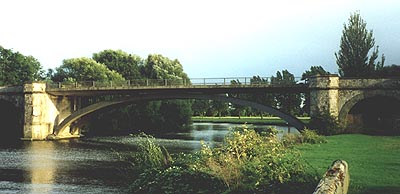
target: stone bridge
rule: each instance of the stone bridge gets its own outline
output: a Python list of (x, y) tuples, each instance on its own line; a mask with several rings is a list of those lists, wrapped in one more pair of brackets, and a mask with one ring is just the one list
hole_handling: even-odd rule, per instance
[[(250, 79), (241, 80), (242, 85), (231, 85), (228, 78), (223, 78), (210, 83), (208, 79), (200, 79), (200, 81), (184, 81), (159, 80), (155, 83), (145, 79), (140, 82), (110, 83), (105, 84), (94, 82), (50, 85), (43, 83), (26, 84), (22, 87), (6, 87), (0, 88), (0, 102), (10, 103), (22, 112), (23, 127), (22, 140), (36, 140), (79, 137), (80, 129), (76, 124), (79, 119), (94, 112), (107, 107), (147, 100), (178, 99), (204, 99), (219, 100), (241, 105), (253, 107), (280, 117), (301, 131), (305, 126), (301, 121), (274, 108), (237, 98), (227, 97), (226, 93), (263, 93), (267, 92), (310, 93), (310, 113), (312, 117), (322, 111), (328, 111), (349, 127), (363, 127), (363, 109), (357, 107), (366, 101), (366, 106), (383, 101), (391, 102), (391, 107), (398, 108), (390, 112), (390, 119), (385, 118), (393, 130), (399, 130), (399, 126), (400, 79), (341, 79), (336, 75), (312, 77), (307, 84), (272, 84), (264, 83), (260, 84), (250, 83)], [(99, 100), (86, 105), (81, 100), (85, 97), (95, 97)], [(372, 103), (367, 99), (373, 99)]]
[(320, 76), (310, 79), (309, 84), (311, 100), (310, 105), (310, 116), (312, 117), (322, 111), (327, 111), (339, 120), (349, 132), (361, 132), (358, 130), (365, 128), (374, 128), (374, 130), (387, 130), (387, 132), (400, 134), (400, 78), (363, 79), (352, 78), (340, 78), (336, 75), (330, 75), (328, 76)]

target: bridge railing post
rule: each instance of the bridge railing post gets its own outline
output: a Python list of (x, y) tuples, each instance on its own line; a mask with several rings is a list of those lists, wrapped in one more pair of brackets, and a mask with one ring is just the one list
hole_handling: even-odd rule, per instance
[(146, 79), (146, 86), (149, 86), (149, 81), (150, 80)]

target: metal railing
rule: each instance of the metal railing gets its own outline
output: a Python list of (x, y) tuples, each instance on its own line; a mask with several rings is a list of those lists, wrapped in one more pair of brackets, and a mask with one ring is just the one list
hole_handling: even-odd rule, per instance
[(131, 87), (143, 88), (148, 87), (185, 87), (208, 86), (228, 86), (233, 87), (256, 86), (293, 86), (299, 84), (305, 84), (306, 82), (301, 80), (301, 78), (296, 78), (292, 81), (271, 81), (271, 77), (265, 77), (257, 79), (253, 79), (253, 77), (229, 77), (227, 78), (202, 78), (180, 79), (138, 79), (134, 80), (114, 81), (80, 81), (74, 82), (70, 81), (66, 82), (51, 83), (47, 83), (47, 88), (94, 88), (92, 87), (101, 88), (108, 88)]

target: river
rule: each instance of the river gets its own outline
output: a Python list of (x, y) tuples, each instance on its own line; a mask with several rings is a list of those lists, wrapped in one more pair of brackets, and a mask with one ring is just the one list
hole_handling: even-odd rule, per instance
[[(128, 164), (121, 161), (120, 156), (131, 152), (135, 144), (135, 138), (131, 136), (109, 136), (105, 137), (95, 137), (65, 140), (55, 141), (18, 141), (11, 143), (0, 143), (0, 193), (117, 193), (125, 193), (128, 191), (129, 183), (125, 177), (128, 177), (126, 169)], [(182, 133), (170, 134), (156, 139), (159, 144), (165, 146), (170, 153), (198, 151), (201, 147), (200, 140), (209, 143), (212, 147), (222, 142), (224, 136), (228, 133), (230, 128), (239, 127), (242, 125), (234, 124), (194, 123), (188, 133)], [(287, 133), (287, 127), (276, 126), (281, 133)], [(265, 125), (258, 125), (253, 127), (259, 129), (269, 127)], [(291, 128), (292, 132), (298, 133), (295, 129)]]

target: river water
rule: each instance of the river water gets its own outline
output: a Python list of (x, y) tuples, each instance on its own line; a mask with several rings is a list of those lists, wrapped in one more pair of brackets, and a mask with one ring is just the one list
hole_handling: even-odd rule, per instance
[[(11, 143), (0, 143), (0, 193), (117, 193), (126, 193), (129, 187), (129, 183), (126, 178), (128, 178), (126, 169), (130, 164), (121, 161), (120, 156), (132, 152), (135, 142), (135, 138), (131, 136), (110, 136), (106, 137), (95, 137), (65, 140), (55, 141), (18, 141)], [(156, 139), (159, 144), (165, 146), (170, 153), (198, 151), (201, 147), (200, 140), (209, 143), (212, 147), (222, 142), (225, 135), (229, 132), (230, 128), (239, 127), (242, 125), (230, 124), (194, 123), (190, 131), (186, 133), (182, 133), (170, 134)], [(281, 133), (286, 133), (288, 128), (276, 126)], [(265, 125), (258, 125), (253, 127), (259, 129), (269, 127)], [(295, 129), (291, 128), (292, 133), (298, 133)]]

